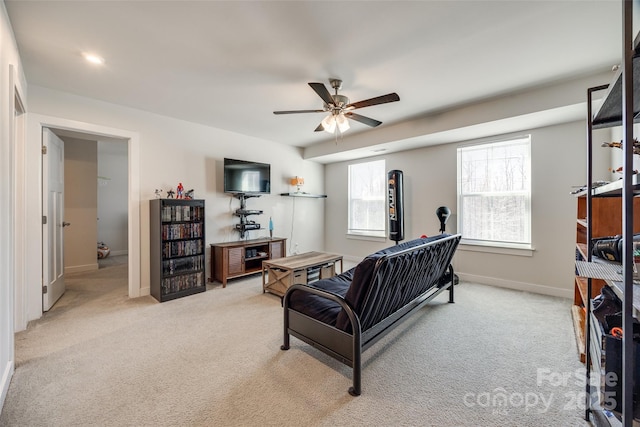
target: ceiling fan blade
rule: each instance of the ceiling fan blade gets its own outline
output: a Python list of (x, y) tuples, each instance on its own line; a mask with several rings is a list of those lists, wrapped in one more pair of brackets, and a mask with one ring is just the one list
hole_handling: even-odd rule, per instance
[(349, 118), (355, 120), (364, 124), (372, 127), (376, 127), (383, 123), (382, 122), (374, 119), (350, 112), (346, 112), (344, 115)]
[(315, 130), (313, 131), (316, 132), (324, 131), (324, 128), (321, 122)]
[(349, 109), (354, 109), (377, 105), (392, 102), (398, 101), (400, 100), (399, 96), (395, 93), (391, 93), (386, 95), (385, 95), (365, 100), (349, 104), (344, 108)]
[(286, 114), (308, 113), (314, 113), (321, 112), (325, 112), (325, 110), (291, 110), (287, 111), (274, 111), (273, 113), (277, 115)]
[(327, 105), (334, 105), (334, 102), (333, 98), (326, 87), (323, 83), (314, 83), (312, 82), (307, 84), (318, 94)]

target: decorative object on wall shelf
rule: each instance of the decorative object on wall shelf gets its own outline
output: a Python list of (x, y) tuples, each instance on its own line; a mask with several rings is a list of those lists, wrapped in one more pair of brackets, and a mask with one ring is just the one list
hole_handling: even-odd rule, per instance
[(155, 198), (157, 199), (161, 199), (162, 197), (162, 190), (160, 189), (155, 189)]
[(296, 191), (299, 192), (300, 192), (301, 188), (304, 184), (304, 178), (296, 176), (290, 179), (290, 183), (292, 186), (296, 186)]
[(182, 183), (180, 182), (176, 188), (176, 198), (179, 199), (183, 199), (184, 193), (184, 188)]
[(281, 196), (301, 197), (316, 198), (325, 198), (328, 196), (324, 195), (312, 194), (306, 192), (300, 191), (302, 186), (304, 185), (304, 178), (297, 176), (290, 178), (290, 185), (296, 186), (296, 192), (280, 193)]

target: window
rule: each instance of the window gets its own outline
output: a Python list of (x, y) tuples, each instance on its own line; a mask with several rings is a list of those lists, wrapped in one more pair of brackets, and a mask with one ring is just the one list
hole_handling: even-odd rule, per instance
[(531, 187), (530, 136), (520, 138), (506, 141), (463, 147), (457, 149), (458, 189), (458, 229), (466, 243), (531, 248)]
[(369, 162), (349, 165), (348, 170), (348, 234), (366, 236), (385, 237), (386, 233), (386, 188), (387, 184), (385, 168), (385, 159)]

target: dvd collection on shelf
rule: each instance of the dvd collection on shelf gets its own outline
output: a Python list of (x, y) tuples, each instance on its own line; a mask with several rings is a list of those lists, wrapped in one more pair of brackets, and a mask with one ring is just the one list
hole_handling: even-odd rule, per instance
[(204, 200), (156, 199), (150, 201), (151, 235), (151, 293), (158, 301), (162, 302), (205, 291), (205, 261), (204, 250), (205, 222)]
[(186, 256), (199, 255), (203, 253), (203, 244), (202, 240), (187, 240), (183, 241), (171, 241), (163, 243), (163, 258), (179, 257)]
[(199, 221), (203, 219), (204, 211), (204, 206), (184, 206), (168, 205), (162, 207), (162, 222), (185, 221)]
[(164, 278), (162, 281), (162, 295), (166, 295), (177, 292), (195, 288), (202, 287), (204, 283), (203, 278), (203, 272), (198, 273)]
[(204, 270), (204, 257), (200, 256), (191, 256), (191, 257), (172, 259), (170, 259), (163, 261), (163, 275), (172, 275), (181, 273), (186, 272), (190, 272), (194, 270)]
[(166, 224), (162, 226), (162, 239), (165, 240), (188, 239), (193, 238), (198, 238), (202, 237), (203, 223), (182, 223), (178, 224)]

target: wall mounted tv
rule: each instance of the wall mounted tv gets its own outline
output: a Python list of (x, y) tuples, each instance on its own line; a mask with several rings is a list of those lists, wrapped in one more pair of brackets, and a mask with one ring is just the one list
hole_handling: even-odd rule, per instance
[(224, 158), (224, 193), (265, 194), (270, 194), (270, 164)]

